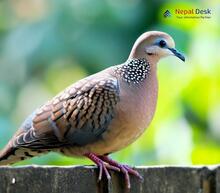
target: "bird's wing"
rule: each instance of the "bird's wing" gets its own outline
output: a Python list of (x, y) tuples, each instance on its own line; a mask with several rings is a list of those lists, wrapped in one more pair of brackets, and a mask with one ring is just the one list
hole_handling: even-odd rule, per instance
[(41, 148), (46, 149), (57, 148), (66, 145), (84, 145), (92, 142), (98, 139), (107, 128), (114, 116), (117, 102), (119, 101), (119, 86), (116, 78), (108, 78), (107, 77), (97, 80), (91, 79), (87, 79), (77, 84), (72, 85), (39, 109), (24, 122), (22, 131), (18, 132), (13, 141), (13, 147), (25, 147), (35, 149)]

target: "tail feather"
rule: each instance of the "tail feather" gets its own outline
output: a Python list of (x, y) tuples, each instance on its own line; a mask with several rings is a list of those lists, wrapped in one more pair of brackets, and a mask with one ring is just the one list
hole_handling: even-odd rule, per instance
[(0, 152), (0, 165), (7, 165), (12, 164), (19, 160), (18, 158), (15, 154), (15, 153), (17, 149), (18, 148), (13, 148), (11, 144), (9, 142), (4, 149)]
[(43, 151), (39, 150), (32, 150), (27, 148), (23, 148), (13, 147), (9, 142), (4, 149), (0, 152), (0, 166), (5, 165), (10, 165), (22, 160), (29, 159), (40, 154), (44, 153)]

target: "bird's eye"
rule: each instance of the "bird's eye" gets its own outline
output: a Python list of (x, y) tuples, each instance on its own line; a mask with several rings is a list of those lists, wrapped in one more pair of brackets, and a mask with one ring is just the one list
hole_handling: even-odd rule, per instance
[(163, 48), (166, 46), (166, 41), (162, 40), (159, 41), (159, 45), (162, 49)]

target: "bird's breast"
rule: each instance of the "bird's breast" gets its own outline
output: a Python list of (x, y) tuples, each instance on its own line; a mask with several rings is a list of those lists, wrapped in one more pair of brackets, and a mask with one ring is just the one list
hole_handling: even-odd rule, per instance
[(155, 76), (151, 76), (139, 85), (134, 86), (123, 84), (120, 85), (120, 101), (117, 108), (116, 117), (112, 122), (109, 128), (103, 136), (104, 142), (104, 149), (107, 151), (104, 153), (108, 153), (120, 150), (121, 149), (134, 142), (144, 131), (149, 125), (152, 120), (156, 108), (158, 88), (157, 81), (156, 73)]
[(122, 125), (124, 124), (129, 128), (128, 131), (135, 135), (136, 133), (139, 134), (139, 132), (143, 132), (143, 129), (147, 128), (152, 119), (155, 112), (157, 100), (157, 96), (158, 90), (157, 81), (156, 77), (149, 77), (149, 78), (139, 85), (135, 86), (127, 91), (123, 91), (123, 95), (122, 99), (119, 104), (119, 110), (118, 112), (120, 117), (122, 121)]

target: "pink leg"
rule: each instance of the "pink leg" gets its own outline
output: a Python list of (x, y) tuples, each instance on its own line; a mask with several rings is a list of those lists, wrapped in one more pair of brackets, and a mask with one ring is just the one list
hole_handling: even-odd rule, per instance
[(109, 181), (111, 178), (110, 173), (109, 175), (108, 169), (113, 170), (120, 172), (120, 169), (117, 167), (111, 165), (107, 163), (106, 163), (97, 156), (95, 154), (91, 153), (86, 153), (85, 156), (87, 157), (95, 163), (96, 163), (96, 164), (99, 168), (99, 175), (98, 180), (99, 182), (102, 178), (103, 174), (103, 169), (104, 171), (104, 173)]
[(130, 184), (130, 179), (129, 174), (131, 174), (137, 177), (141, 180), (143, 180), (142, 176), (139, 173), (128, 166), (126, 165), (120, 164), (110, 158), (106, 156), (99, 156), (99, 158), (107, 163), (108, 163), (112, 166), (114, 166), (120, 169), (120, 170), (125, 176), (125, 183), (127, 188), (130, 189), (131, 185)]
[(96, 163), (99, 168), (99, 174), (98, 181), (100, 181), (101, 180), (103, 175), (103, 171), (109, 181), (111, 178), (111, 177), (108, 171), (108, 169), (117, 171), (123, 173), (125, 177), (125, 182), (127, 190), (128, 188), (129, 190), (131, 186), (130, 183), (130, 179), (129, 174), (131, 174), (137, 177), (142, 180), (144, 180), (143, 179), (139, 173), (128, 166), (126, 165), (120, 164), (110, 158), (106, 156), (99, 156), (92, 153), (88, 153), (84, 155), (89, 158), (91, 160)]

